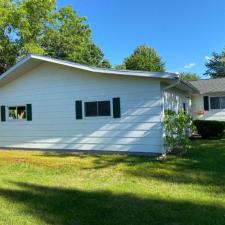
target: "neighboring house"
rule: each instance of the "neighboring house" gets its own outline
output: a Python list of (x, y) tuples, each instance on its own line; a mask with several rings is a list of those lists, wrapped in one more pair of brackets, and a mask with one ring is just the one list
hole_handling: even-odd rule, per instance
[(200, 94), (197, 94), (193, 95), (192, 102), (192, 110), (194, 119), (216, 120), (218, 120), (225, 121), (225, 78), (217, 78), (219, 79), (200, 80), (191, 82), (192, 85), (199, 90)]
[(191, 96), (199, 91), (190, 83), (180, 80), (176, 74), (117, 70), (95, 68), (66, 61), (35, 55), (30, 55), (0, 76), (0, 101), (1, 111), (0, 134), (0, 147), (11, 148), (19, 148), (61, 150), (85, 150), (152, 153), (161, 153), (165, 152), (163, 137), (163, 109), (168, 108), (175, 110), (182, 108), (190, 112)]

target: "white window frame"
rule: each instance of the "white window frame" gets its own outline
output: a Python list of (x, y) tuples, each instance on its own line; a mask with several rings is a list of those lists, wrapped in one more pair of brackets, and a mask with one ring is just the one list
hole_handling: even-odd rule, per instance
[[(27, 106), (23, 104), (19, 104), (21, 105), (12, 105), (6, 106), (6, 117), (7, 121), (26, 121), (27, 119)], [(26, 117), (22, 119), (18, 118), (17, 109), (19, 107), (25, 107), (26, 115)], [(11, 107), (15, 107), (16, 108), (16, 112), (17, 118), (15, 119), (10, 119), (9, 116), (9, 108)]]
[[(225, 98), (225, 96), (210, 96), (209, 99), (209, 106), (210, 110), (225, 110), (225, 108), (221, 108), (221, 98)], [(212, 109), (211, 106), (211, 98), (219, 98), (219, 100), (220, 108), (216, 109)]]
[[(82, 101), (82, 107), (83, 111), (82, 109), (83, 118), (90, 119), (105, 118), (111, 118), (112, 116), (112, 112), (113, 108), (112, 101), (108, 99), (99, 100), (99, 99), (97, 100), (90, 100)], [(100, 115), (94, 116), (86, 116), (86, 114), (85, 103), (92, 102), (101, 102), (104, 101), (109, 101), (110, 103), (110, 115), (106, 116), (98, 116)]]

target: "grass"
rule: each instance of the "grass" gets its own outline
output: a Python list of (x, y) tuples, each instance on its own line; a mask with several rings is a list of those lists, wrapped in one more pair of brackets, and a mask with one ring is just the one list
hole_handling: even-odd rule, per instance
[(219, 225), (224, 224), (225, 218), (225, 140), (216, 140), (204, 141), (198, 140), (193, 142), (193, 149), (182, 157), (169, 156), (166, 161), (158, 161), (154, 158), (119, 155), (95, 155), (85, 154), (81, 155), (40, 152), (6, 151), (0, 151), (0, 225), (43, 225), (140, 225)]

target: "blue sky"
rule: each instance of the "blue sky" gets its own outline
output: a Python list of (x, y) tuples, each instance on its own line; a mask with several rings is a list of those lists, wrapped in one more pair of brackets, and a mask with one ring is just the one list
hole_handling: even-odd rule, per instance
[(93, 32), (93, 39), (103, 50), (106, 58), (108, 58), (113, 65), (121, 63), (126, 56), (130, 55), (136, 46), (142, 44), (146, 44), (154, 47), (166, 63), (166, 67), (167, 71), (176, 72), (195, 72), (202, 75), (206, 69), (204, 65), (211, 55), (213, 51), (220, 52), (225, 46), (225, 31), (224, 27), (225, 21), (225, 0), (57, 0), (57, 7), (59, 8), (65, 5), (72, 5), (79, 15), (87, 17), (87, 23), (90, 25)]

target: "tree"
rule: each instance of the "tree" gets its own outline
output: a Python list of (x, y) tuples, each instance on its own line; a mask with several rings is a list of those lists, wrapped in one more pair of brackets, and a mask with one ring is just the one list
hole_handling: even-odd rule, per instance
[(55, 57), (61, 59), (69, 60), (74, 62), (86, 64), (93, 66), (106, 67), (110, 67), (109, 61), (105, 59), (102, 51), (93, 41), (90, 27), (86, 23), (86, 18), (78, 16), (71, 6), (61, 8), (60, 10), (56, 11), (56, 5), (55, 0), (0, 0), (0, 73), (3, 72), (15, 63), (16, 61), (25, 56), (32, 53)]
[(205, 73), (205, 75), (207, 75), (211, 77), (212, 78), (216, 78), (225, 77), (225, 49), (220, 53), (213, 53), (211, 59), (206, 63), (206, 67), (208, 68)]
[(104, 68), (111, 68), (112, 67), (110, 63), (107, 59), (104, 59), (102, 62), (101, 67)]
[[(83, 53), (81, 55), (80, 61), (81, 63), (93, 66), (102, 67), (103, 60), (104, 55), (101, 49), (90, 40), (89, 44), (88, 42), (87, 45), (88, 46), (84, 46)], [(73, 60), (71, 61), (75, 61), (77, 60)]]
[(163, 72), (165, 71), (164, 62), (163, 63), (160, 57), (154, 49), (145, 45), (141, 45), (136, 48), (131, 56), (125, 58), (124, 62), (126, 69), (130, 70), (134, 70), (151, 71)]
[(180, 73), (180, 78), (182, 78), (184, 80), (191, 81), (195, 81), (200, 79), (200, 78), (197, 74), (193, 73), (187, 73), (184, 72)]
[(45, 35), (42, 40), (42, 46), (44, 50), (46, 55), (62, 59), (64, 59), (80, 63), (101, 67), (103, 60), (104, 55), (102, 51), (98, 46), (94, 44), (91, 38), (91, 31), (89, 25), (85, 24), (86, 18), (84, 17), (79, 17), (72, 7), (70, 6), (61, 8), (54, 16), (55, 22), (54, 26), (49, 26), (46, 31)]
[(55, 0), (24, 0), (22, 1), (18, 1), (16, 6), (16, 10), (13, 16), (14, 21), (13, 23), (16, 30), (16, 36), (18, 37), (18, 41), (20, 49), (19, 55), (22, 57), (28, 54), (33, 53), (40, 54), (44, 54), (45, 52), (41, 45), (41, 40), (45, 34), (47, 28), (54, 23), (53, 16), (54, 12), (53, 11), (56, 7)]
[(116, 64), (115, 69), (120, 70), (126, 70), (126, 65), (124, 63), (122, 64), (117, 65)]
[(14, 4), (9, 0), (0, 0), (0, 74), (7, 70), (10, 66), (14, 64), (16, 60), (18, 47), (17, 49), (17, 47), (16, 42), (11, 40), (10, 36), (13, 30), (11, 18), (10, 16), (13, 11), (14, 13)]
[(0, 74), (4, 72), (12, 65), (16, 62), (17, 50), (17, 45), (14, 43), (9, 41), (11, 40), (5, 35), (3, 30), (1, 28), (0, 30)]
[[(88, 25), (84, 24), (86, 18), (82, 17), (79, 17), (73, 10), (71, 6), (67, 7), (63, 7), (54, 15), (55, 23), (54, 25), (48, 27), (45, 35), (42, 41), (42, 45), (46, 52), (46, 54), (57, 58), (61, 58), (83, 63), (84, 56), (88, 60), (89, 60), (88, 56), (84, 53), (85, 47), (86, 49), (89, 43), (89, 51), (93, 51), (93, 46), (91, 46), (89, 42), (91, 31)], [(96, 48), (94, 51), (97, 51)]]
[(191, 115), (187, 114), (183, 109), (179, 109), (178, 113), (169, 109), (166, 109), (164, 113), (164, 118), (165, 138), (165, 144), (168, 150), (173, 150), (176, 148), (180, 148), (180, 150), (185, 151), (191, 147), (189, 137), (187, 133), (187, 130), (192, 130), (193, 128)]

